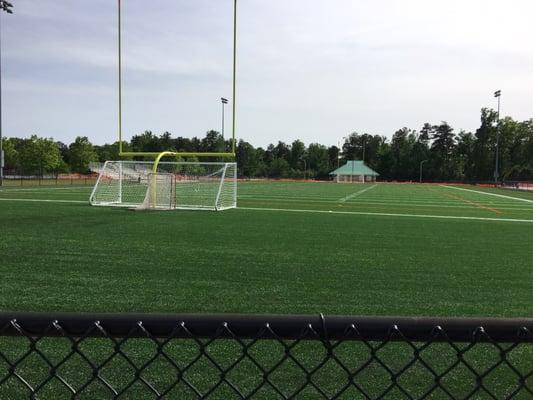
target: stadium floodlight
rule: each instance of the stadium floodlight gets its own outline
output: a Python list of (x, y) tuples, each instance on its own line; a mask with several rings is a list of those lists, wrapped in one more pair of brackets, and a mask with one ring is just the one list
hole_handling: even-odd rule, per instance
[(495, 162), (494, 179), (496, 184), (498, 183), (499, 175), (499, 146), (500, 126), (499, 122), (500, 116), (500, 106), (501, 90), (496, 90), (498, 91), (494, 92), (494, 97), (497, 98), (498, 105), (497, 106), (497, 125), (496, 130), (497, 128), (496, 137)]
[[(0, 186), (4, 185), (3, 184), (3, 176), (4, 160), (5, 162), (4, 155), (3, 147), (2, 124), (2, 101), (1, 78), (1, 34), (0, 36)], [(9, 14), (13, 14), (13, 11), (10, 9), (14, 6), (11, 3), (5, 0), (0, 0), (0, 11), (4, 11)], [(1, 24), (0, 26), (0, 34), (1, 32)]]
[(228, 100), (226, 98), (222, 97), (221, 99), (222, 107), (222, 121), (221, 134), (224, 139), (225, 120), (225, 105), (228, 104)]
[(141, 210), (151, 209), (156, 210), (208, 210), (219, 211), (237, 207), (237, 168), (236, 163), (211, 162), (159, 162), (155, 173), (154, 170), (154, 161), (145, 162), (137, 161), (106, 161), (99, 174), (97, 182), (90, 197), (90, 204), (96, 206), (106, 206), (123, 207)]

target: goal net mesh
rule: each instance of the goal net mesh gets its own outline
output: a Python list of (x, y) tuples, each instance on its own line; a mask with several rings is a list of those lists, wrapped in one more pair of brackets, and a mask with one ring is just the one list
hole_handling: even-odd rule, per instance
[(237, 163), (179, 162), (159, 162), (156, 173), (153, 170), (154, 162), (127, 161), (107, 161), (101, 169), (96, 183), (90, 198), (90, 204), (97, 206), (111, 206), (141, 209), (186, 209), (223, 210), (236, 207), (237, 187)]

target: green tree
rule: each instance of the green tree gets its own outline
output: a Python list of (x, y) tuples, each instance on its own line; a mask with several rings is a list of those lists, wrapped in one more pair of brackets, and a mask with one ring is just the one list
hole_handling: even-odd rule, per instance
[(294, 140), (290, 147), (290, 165), (292, 169), (297, 171), (299, 170), (303, 170), (304, 164), (303, 166), (303, 161), (306, 155), (306, 147), (303, 142), (299, 140)]
[(29, 139), (25, 139), (20, 142), (20, 146), (18, 150), (19, 156), (20, 167), (23, 173), (28, 174), (38, 174), (42, 176), (46, 173), (57, 173), (64, 165), (58, 144), (52, 138), (40, 138), (33, 134)]
[(467, 132), (461, 131), (457, 138), (457, 144), (455, 154), (455, 158), (458, 165), (458, 170), (460, 174), (459, 179), (466, 181), (471, 181), (475, 180), (475, 170), (473, 162), (474, 149), (475, 143), (475, 137), (471, 132)]
[(78, 136), (73, 143), (71, 143), (69, 147), (69, 151), (68, 162), (72, 171), (79, 173), (86, 173), (90, 172), (89, 164), (92, 162), (98, 161), (98, 155), (95, 150), (94, 146), (92, 145), (87, 137), (80, 137)]
[(16, 171), (20, 169), (20, 162), (19, 153), (17, 150), (17, 144), (21, 140), (17, 138), (6, 138), (3, 141), (4, 158), (5, 164), (4, 166), (6, 171), (10, 171), (11, 170)]
[(274, 158), (284, 159), (288, 163), (290, 162), (291, 156), (291, 151), (289, 146), (285, 143), (281, 141), (279, 141), (277, 145), (273, 147), (272, 154)]
[(332, 171), (340, 166), (340, 149), (336, 146), (330, 146), (327, 151), (328, 153), (328, 162), (329, 166)]
[(329, 164), (329, 159), (327, 147), (323, 145), (317, 143), (313, 143), (308, 146), (307, 155), (309, 172), (308, 176), (319, 178), (327, 178), (332, 170)]
[(250, 143), (240, 140), (238, 143), (236, 150), (236, 156), (238, 168), (239, 175), (246, 177), (253, 177), (258, 176), (259, 172), (260, 161), (254, 148)]
[(453, 157), (456, 144), (455, 134), (453, 133), (453, 129), (448, 123), (443, 121), (440, 125), (434, 126), (432, 139), (434, 139), (430, 149), (432, 157), (432, 164), (440, 180), (448, 180), (457, 178), (457, 165)]
[(475, 170), (474, 177), (477, 180), (492, 180), (494, 169), (494, 160), (496, 136), (496, 125), (497, 113), (493, 110), (483, 108), (481, 111), (481, 126), (477, 129), (475, 134), (476, 140), (474, 146), (473, 158), (474, 170)]
[[(102, 163), (110, 160), (131, 159), (131, 157), (125, 157), (119, 155), (119, 143), (118, 141), (112, 144), (105, 144), (101, 146), (95, 145), (94, 148), (96, 153), (98, 157), (98, 161)], [(123, 141), (122, 144), (122, 149), (125, 153), (131, 151), (130, 143)]]
[(411, 157), (413, 152), (414, 145), (416, 142), (416, 133), (405, 127), (394, 133), (391, 143), (391, 154), (390, 154), (392, 163), (389, 175), (392, 179), (401, 180), (411, 180), (416, 179), (416, 174), (414, 170), (414, 164)]
[(164, 151), (160, 141), (160, 138), (153, 134), (152, 131), (146, 131), (139, 135), (133, 136), (131, 140), (131, 147), (134, 152), (160, 152)]
[(225, 152), (225, 142), (223, 136), (219, 132), (212, 130), (207, 132), (205, 137), (201, 141), (200, 150), (203, 152)]
[(291, 169), (289, 163), (285, 159), (281, 158), (276, 158), (272, 160), (269, 169), (269, 177), (276, 178), (289, 178), (291, 174)]

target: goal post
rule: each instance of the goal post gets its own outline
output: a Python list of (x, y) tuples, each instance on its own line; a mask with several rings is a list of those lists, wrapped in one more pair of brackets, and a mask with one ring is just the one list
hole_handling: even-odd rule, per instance
[(170, 210), (177, 209), (200, 210), (224, 210), (237, 207), (237, 163), (209, 162), (107, 161), (101, 169), (96, 183), (90, 197), (90, 204), (94, 206), (103, 206), (124, 207), (136, 209), (149, 209)]
[(148, 189), (147, 187), (145, 198), (142, 204), (135, 208), (140, 210), (147, 209), (171, 210), (176, 208), (175, 176), (170, 173), (153, 173), (153, 172), (148, 175)]

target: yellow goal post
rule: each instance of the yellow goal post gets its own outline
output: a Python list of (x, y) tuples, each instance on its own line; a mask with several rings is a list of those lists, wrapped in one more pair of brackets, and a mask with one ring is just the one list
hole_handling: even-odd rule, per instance
[(118, 131), (119, 157), (133, 157), (137, 156), (144, 157), (153, 157), (157, 159), (153, 169), (157, 169), (157, 165), (162, 157), (168, 156), (191, 157), (210, 157), (235, 158), (236, 154), (236, 90), (237, 68), (237, 0), (233, 0), (233, 51), (232, 84), (232, 140), (230, 152), (183, 152), (175, 151), (153, 152), (130, 152), (123, 151), (122, 111), (122, 0), (117, 0), (118, 8)]

